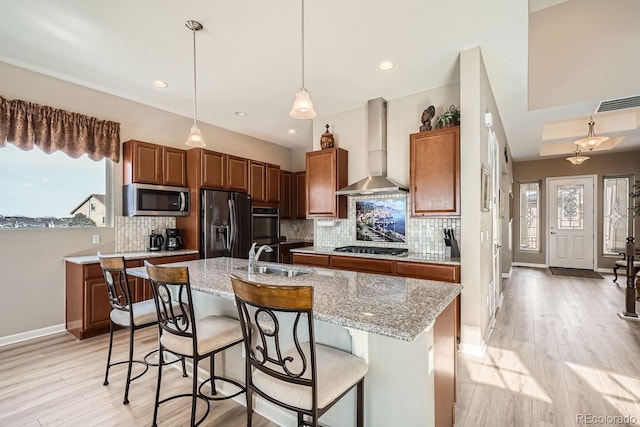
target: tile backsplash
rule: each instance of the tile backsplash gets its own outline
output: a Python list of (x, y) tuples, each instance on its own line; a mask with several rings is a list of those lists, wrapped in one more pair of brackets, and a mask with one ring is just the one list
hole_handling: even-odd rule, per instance
[(314, 220), (280, 220), (280, 236), (286, 236), (288, 240), (300, 239), (303, 240), (313, 240), (314, 236)]
[[(318, 219), (314, 220), (314, 245), (320, 247), (328, 247), (332, 248), (350, 245), (395, 247), (407, 248), (410, 252), (437, 255), (445, 255), (443, 228), (452, 228), (459, 243), (460, 233), (460, 220), (456, 218), (410, 218), (410, 195), (384, 195), (374, 196), (353, 196), (348, 198), (348, 217), (343, 219), (329, 220)], [(406, 243), (377, 242), (356, 240), (356, 200), (388, 199), (392, 198), (406, 198), (407, 207), (406, 232)]]
[(144, 251), (148, 249), (149, 235), (152, 229), (158, 234), (165, 235), (165, 228), (176, 228), (176, 221), (175, 217), (137, 217), (115, 216), (115, 252), (127, 252)]

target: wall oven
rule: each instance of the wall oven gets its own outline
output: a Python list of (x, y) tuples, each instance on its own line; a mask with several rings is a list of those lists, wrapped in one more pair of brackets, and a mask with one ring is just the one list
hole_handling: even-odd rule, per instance
[(252, 210), (252, 241), (256, 243), (258, 246), (265, 244), (270, 245), (279, 243), (280, 237), (279, 210), (275, 208), (253, 207)]

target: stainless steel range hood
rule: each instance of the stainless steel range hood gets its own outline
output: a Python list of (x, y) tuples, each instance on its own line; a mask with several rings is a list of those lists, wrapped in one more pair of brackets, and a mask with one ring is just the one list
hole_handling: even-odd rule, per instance
[(387, 141), (387, 103), (382, 97), (368, 101), (368, 168), (369, 176), (348, 186), (336, 191), (336, 195), (349, 195), (394, 194), (408, 193), (408, 189), (391, 180), (386, 176), (387, 170), (387, 153), (386, 149)]

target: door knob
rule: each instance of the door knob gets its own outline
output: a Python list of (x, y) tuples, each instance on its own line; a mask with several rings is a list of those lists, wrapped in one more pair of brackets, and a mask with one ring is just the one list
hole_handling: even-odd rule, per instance
[(550, 234), (554, 235), (558, 233), (556, 232), (550, 232)]

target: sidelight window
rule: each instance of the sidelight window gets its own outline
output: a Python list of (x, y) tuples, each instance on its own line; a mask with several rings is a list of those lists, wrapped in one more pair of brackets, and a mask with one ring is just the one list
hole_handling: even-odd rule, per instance
[(603, 182), (603, 251), (604, 255), (613, 255), (625, 250), (625, 246), (626, 238), (629, 234), (629, 207), (630, 177), (604, 177)]
[(530, 182), (528, 183), (520, 183), (520, 200), (519, 204), (520, 218), (520, 233), (519, 249), (523, 251), (540, 251), (540, 182)]

